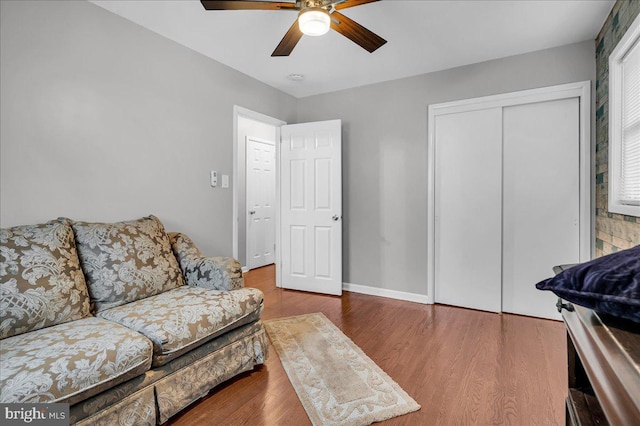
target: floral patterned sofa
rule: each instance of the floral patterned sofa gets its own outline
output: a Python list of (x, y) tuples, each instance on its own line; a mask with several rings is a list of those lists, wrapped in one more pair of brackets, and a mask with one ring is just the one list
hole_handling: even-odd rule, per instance
[(186, 235), (167, 233), (158, 218), (151, 216), (137, 220), (110, 224), (78, 222), (63, 218), (43, 224), (1, 229), (0, 235), (0, 402), (69, 402), (72, 423), (91, 425), (161, 424), (222, 382), (263, 362), (267, 355), (267, 338), (260, 318), (264, 295), (257, 289), (245, 288), (239, 263), (232, 258), (205, 258)]

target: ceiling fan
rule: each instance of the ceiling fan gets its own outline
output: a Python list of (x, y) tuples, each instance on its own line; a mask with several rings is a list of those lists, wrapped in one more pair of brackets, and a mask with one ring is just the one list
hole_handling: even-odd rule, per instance
[(299, 11), (298, 18), (289, 29), (274, 51), (270, 56), (289, 56), (303, 35), (319, 36), (324, 34), (331, 28), (354, 42), (369, 52), (373, 52), (386, 43), (384, 39), (342, 14), (338, 10), (374, 2), (379, 0), (318, 0), (272, 1), (264, 0), (260, 1), (240, 0), (200, 0), (206, 10), (276, 10)]

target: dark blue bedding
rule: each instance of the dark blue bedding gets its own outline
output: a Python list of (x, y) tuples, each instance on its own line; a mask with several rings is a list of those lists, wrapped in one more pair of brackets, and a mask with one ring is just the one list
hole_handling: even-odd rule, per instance
[(624, 250), (583, 263), (570, 268), (551, 278), (539, 282), (536, 286), (539, 290), (550, 290), (561, 298), (574, 303), (597, 311), (624, 318), (640, 323), (640, 245), (630, 249)]

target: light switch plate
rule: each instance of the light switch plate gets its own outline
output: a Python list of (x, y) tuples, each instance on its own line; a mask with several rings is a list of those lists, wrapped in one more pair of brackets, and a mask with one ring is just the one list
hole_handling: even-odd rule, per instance
[(229, 175), (224, 175), (223, 173), (222, 178), (222, 188), (229, 188)]

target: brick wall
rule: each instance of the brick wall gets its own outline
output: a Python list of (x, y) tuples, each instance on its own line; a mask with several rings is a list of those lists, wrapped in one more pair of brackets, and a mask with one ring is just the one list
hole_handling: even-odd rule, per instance
[(596, 233), (596, 257), (597, 257), (640, 244), (640, 218), (612, 213), (608, 212), (608, 123), (609, 119), (608, 102), (608, 64), (609, 56), (640, 11), (640, 0), (617, 0), (611, 12), (596, 39), (596, 71), (597, 75), (596, 88)]

